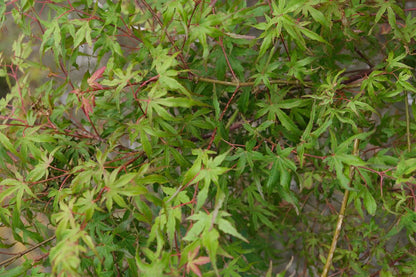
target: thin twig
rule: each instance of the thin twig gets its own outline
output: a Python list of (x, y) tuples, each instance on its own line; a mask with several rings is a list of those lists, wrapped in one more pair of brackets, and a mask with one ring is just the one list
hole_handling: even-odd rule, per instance
[[(327, 277), (327, 275), (329, 271), (332, 264), (332, 260), (334, 253), (336, 249), (337, 242), (341, 231), (343, 222), (345, 215), (346, 208), (349, 196), (349, 190), (345, 190), (343, 199), (340, 211), (338, 217), (338, 219), (334, 233), (331, 245), (323, 271), (321, 277)], [(359, 150), (359, 140), (355, 138), (354, 142), (353, 155), (358, 156)], [(349, 184), (347, 185), (351, 186), (355, 171), (355, 167), (351, 166), (350, 165)]]
[[(197, 77), (195, 78), (191, 78), (196, 82), (200, 81), (203, 82), (214, 83), (216, 84), (228, 86), (232, 86), (247, 87), (256, 85), (256, 82), (252, 81), (253, 82), (239, 82), (223, 81), (209, 78), (201, 77)], [(274, 84), (289, 85), (299, 86), (312, 87), (312, 82), (305, 82), (301, 83), (300, 81), (294, 80), (270, 80), (270, 84)]]
[(52, 237), (31, 247), (27, 249), (26, 250), (15, 254), (15, 256), (4, 261), (0, 262), (0, 267), (9, 265), (19, 258), (30, 252), (34, 250), (51, 241), (57, 237), (54, 234)]
[(354, 49), (359, 56), (363, 59), (364, 59), (367, 64), (370, 68), (374, 68), (374, 65), (373, 64), (368, 57), (363, 54), (356, 46)]
[(405, 99), (404, 106), (405, 104), (406, 122), (406, 130), (407, 144), (408, 152), (412, 151), (411, 150), (411, 142), (410, 127), (410, 123), (409, 106), (408, 93), (409, 92), (405, 91)]
[(280, 34), (280, 40), (281, 40), (283, 45), (288, 58), (289, 62), (291, 62), (291, 57), (289, 53), (289, 51), (287, 47), (284, 39), (282, 34)]
[(234, 80), (238, 80), (237, 76), (235, 74), (230, 62), (226, 53), (226, 51), (223, 44), (223, 40), (222, 37), (220, 37), (218, 42), (223, 52), (224, 57), (229, 68)]

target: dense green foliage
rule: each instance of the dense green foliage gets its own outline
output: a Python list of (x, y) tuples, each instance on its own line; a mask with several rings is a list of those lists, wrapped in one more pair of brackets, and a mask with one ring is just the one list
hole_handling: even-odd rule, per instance
[[(411, 103), (415, 91), (414, 80), (416, 19), (402, 2), (388, 1), (271, 0), (263, 1), (152, 0), (110, 1), (77, 0), (71, 1), (1, 0), (0, 11), (3, 32), (18, 34), (2, 56), (1, 76), (6, 78), (11, 92), (0, 101), (0, 219), (3, 226), (12, 228), (14, 240), (43, 251), (45, 255), (0, 269), (7, 276), (42, 276), (51, 274), (63, 276), (268, 276), (295, 273), (297, 277), (321, 275), (328, 255), (344, 193), (349, 192), (344, 221), (330, 271), (336, 276), (406, 276), (416, 272), (415, 234), (416, 230), (415, 172), (416, 168), (415, 125), (416, 105)], [(8, 246), (0, 240), (0, 249)]]

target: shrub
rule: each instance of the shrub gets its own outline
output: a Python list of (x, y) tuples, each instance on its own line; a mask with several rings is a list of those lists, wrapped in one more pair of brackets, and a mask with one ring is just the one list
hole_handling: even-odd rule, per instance
[[(11, 228), (14, 240), (28, 247), (1, 264), (3, 274), (16, 275), (104, 276), (270, 276), (287, 272), (302, 276), (326, 275), (330, 269), (332, 275), (401, 276), (415, 272), (414, 234), (416, 230), (414, 179), (416, 155), (414, 140), (416, 107), (413, 101), (414, 85), (413, 74), (416, 21), (411, 9), (396, 1), (145, 1), (100, 1), (84, 0), (64, 1), (14, 0), (0, 6), (2, 30), (19, 35), (6, 37), (13, 49), (3, 52), (1, 74), (11, 89), (1, 101), (0, 166), (0, 215), (2, 226)], [(39, 248), (45, 254), (31, 259), (25, 254)], [(10, 264), (21, 256), (27, 257), (25, 262)]]

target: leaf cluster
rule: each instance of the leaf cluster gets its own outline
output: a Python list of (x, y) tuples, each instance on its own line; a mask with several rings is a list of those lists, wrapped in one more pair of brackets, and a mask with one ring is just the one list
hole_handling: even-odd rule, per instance
[[(3, 228), (11, 228), (14, 240), (31, 249), (40, 249), (45, 255), (26, 259), (23, 263), (1, 263), (0, 274), (36, 276), (56, 275), (65, 276), (265, 276), (292, 274), (299, 276), (318, 276), (325, 265), (343, 193), (349, 192), (344, 225), (331, 267), (332, 275), (403, 276), (414, 273), (415, 187), (414, 174), (416, 170), (414, 80), (415, 21), (413, 12), (401, 1), (338, 1), (316, 0), (288, 1), (162, 1), (158, 0), (108, 1), (79, 0), (67, 1), (18, 0), (0, 3), (0, 21), (4, 29), (19, 30), (19, 35), (8, 37), (12, 55), (2, 52), (0, 75), (11, 90), (0, 101), (0, 221)], [(0, 234), (0, 248), (11, 247)]]

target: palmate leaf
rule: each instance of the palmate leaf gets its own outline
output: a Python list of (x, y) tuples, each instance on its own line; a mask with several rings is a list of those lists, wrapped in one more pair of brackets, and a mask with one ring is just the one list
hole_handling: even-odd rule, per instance
[(74, 41), (74, 48), (78, 47), (84, 40), (84, 38), (90, 48), (91, 46), (92, 48), (91, 30), (92, 31), (89, 25), (89, 21), (74, 20), (70, 23), (80, 26), (77, 31), (73, 37)]
[(295, 134), (296, 136), (300, 134), (301, 132), (299, 129), (290, 117), (285, 114), (281, 109), (277, 109), (274, 111), (278, 119), (284, 128), (291, 132)]
[(175, 71), (170, 71), (170, 73), (166, 74), (165, 73), (171, 68), (175, 67), (178, 63), (176, 59), (175, 58), (178, 54), (170, 55), (168, 49), (165, 49), (160, 45), (155, 48), (153, 48), (150, 50), (153, 60), (152, 67), (153, 65), (156, 69), (156, 70), (160, 76), (176, 76), (177, 72)]
[(69, 275), (77, 274), (81, 261), (80, 254), (87, 251), (86, 247), (82, 245), (78, 242), (81, 238), (88, 235), (84, 231), (80, 230), (79, 226), (74, 228), (68, 229), (61, 234), (62, 236), (58, 241), (56, 245), (51, 250), (49, 255), (51, 260), (52, 267), (52, 271), (56, 273), (59, 272), (60, 274), (65, 273)]
[(20, 156), (13, 144), (12, 144), (10, 140), (7, 136), (0, 132), (0, 145), (12, 153), (17, 156)]
[(321, 26), (325, 28), (329, 28), (331, 26), (331, 22), (330, 21), (320, 10), (315, 8), (311, 5), (305, 4), (302, 9), (303, 14), (309, 13), (315, 21), (319, 22)]
[(27, 177), (28, 180), (32, 182), (35, 182), (39, 180), (45, 176), (47, 177), (49, 172), (48, 167), (49, 167), (49, 163), (39, 163), (38, 165), (33, 168), (33, 170), (31, 170)]
[(202, 155), (198, 155), (198, 156), (195, 160), (192, 165), (184, 175), (182, 183), (182, 186), (192, 184), (198, 182), (194, 179), (198, 176), (202, 166)]
[(0, 182), (0, 188), (3, 188), (0, 192), (0, 203), (3, 203), (6, 197), (13, 196), (15, 197), (16, 205), (16, 210), (19, 211), (22, 205), (23, 196), (26, 194), (31, 197), (37, 199), (37, 197), (32, 191), (26, 182), (21, 181), (14, 179), (4, 179), (4, 180)]
[(319, 35), (312, 31), (306, 28), (301, 28), (300, 30), (303, 34), (311, 39), (328, 44), (329, 44), (328, 42)]
[(202, 242), (203, 246), (207, 249), (208, 253), (211, 263), (213, 266), (215, 271), (218, 273), (217, 264), (216, 265), (217, 257), (217, 253), (219, 249), (219, 240), (220, 236), (219, 232), (215, 229), (210, 229), (212, 230), (206, 230), (203, 235), (202, 238)]
[(394, 177), (399, 178), (408, 177), (409, 175), (413, 175), (416, 170), (416, 158), (410, 158), (408, 159), (402, 158), (398, 164), (396, 169), (393, 175)]
[(187, 218), (190, 220), (196, 221), (192, 226), (192, 227), (187, 233), (183, 240), (189, 241), (193, 241), (197, 239), (199, 235), (203, 232), (204, 229), (209, 228), (209, 227), (211, 223), (211, 217), (201, 211), (198, 212), (198, 213)]
[(281, 198), (294, 206), (298, 212), (299, 207), (299, 203), (294, 193), (290, 189), (290, 183), (292, 179), (292, 175), (293, 171), (289, 168), (292, 167), (285, 161), (279, 157), (273, 164), (270, 173), (269, 177), (265, 186), (267, 192), (270, 194), (275, 191)]
[(72, 212), (76, 199), (71, 199), (67, 205), (64, 201), (60, 201), (59, 204), (61, 210), (59, 213), (55, 213), (52, 217), (52, 222), (56, 224), (57, 226), (56, 234), (57, 238), (60, 238), (61, 236), (65, 236), (65, 232), (70, 228), (76, 228), (77, 224), (73, 215)]
[(85, 219), (88, 221), (92, 218), (96, 210), (103, 210), (98, 207), (98, 206), (95, 200), (96, 195), (94, 194), (97, 193), (93, 190), (89, 190), (84, 193), (82, 197), (78, 198), (78, 199), (74, 205), (78, 208), (78, 212), (85, 214)]
[(263, 116), (263, 115), (267, 114), (267, 116), (268, 120), (273, 121), (277, 119), (285, 129), (297, 136), (301, 134), (301, 132), (292, 119), (283, 111), (282, 112), (282, 108), (287, 108), (294, 107), (302, 105), (302, 101), (301, 100), (295, 101), (290, 100), (281, 104), (274, 104), (270, 105), (260, 104), (259, 105), (263, 107), (257, 114), (257, 117)]
[(297, 1), (293, 2), (293, 1), (280, 0), (276, 2), (273, 2), (272, 4), (274, 13), (276, 16), (280, 14), (290, 13), (294, 12), (298, 10), (303, 6), (306, 1), (305, 0)]
[(239, 234), (235, 228), (230, 222), (223, 218), (219, 218), (218, 221), (218, 228), (225, 233), (233, 236), (238, 238), (243, 241), (247, 243), (249, 243), (250, 242), (246, 239), (240, 234)]
[[(199, 239), (199, 236), (201, 236), (201, 241), (203, 246), (207, 249), (210, 259), (210, 260), (214, 267), (215, 271), (218, 271), (216, 263), (216, 259), (217, 253), (220, 249), (219, 242), (220, 234), (216, 228), (212, 228), (212, 220), (213, 222), (212, 214), (209, 215), (204, 212), (200, 211), (198, 213), (191, 216), (186, 219), (196, 221), (183, 239), (189, 241), (195, 241)], [(225, 233), (236, 237), (246, 242), (248, 242), (242, 235), (238, 233), (234, 226), (227, 220), (223, 217), (229, 216), (229, 214), (225, 212), (219, 211), (214, 221), (219, 230)]]
[(59, 65), (59, 56), (62, 55), (61, 41), (62, 39), (61, 31), (57, 17), (53, 20), (48, 22), (47, 21), (43, 22), (42, 21), (43, 25), (47, 26), (46, 30), (43, 34), (42, 41), (39, 51), (40, 51), (41, 57), (48, 49), (52, 48), (54, 53), (55, 62)]
[(350, 180), (349, 179), (345, 174), (344, 171), (344, 166), (341, 160), (339, 159), (335, 156), (331, 156), (326, 159), (326, 161), (330, 167), (331, 170), (335, 169), (336, 174), (338, 181), (339, 181), (342, 188), (350, 190), (352, 189), (349, 185)]
[(416, 233), (416, 212), (412, 210), (407, 209), (404, 214), (401, 218), (399, 223), (398, 225), (398, 229), (406, 228), (406, 233), (409, 235)]
[(227, 156), (228, 152), (226, 152), (214, 158), (215, 159), (205, 157), (205, 165), (198, 173), (194, 178), (193, 182), (197, 182), (203, 179), (203, 187), (198, 195), (197, 200), (196, 210), (198, 211), (202, 206), (205, 202), (208, 196), (209, 189), (211, 182), (219, 186), (218, 177), (228, 171), (229, 169), (225, 167), (219, 167), (219, 166)]
[(109, 211), (111, 211), (113, 207), (113, 201), (117, 203), (121, 207), (126, 207), (127, 204), (123, 196), (138, 196), (147, 193), (148, 191), (144, 186), (137, 183), (133, 180), (140, 178), (140, 173), (129, 173), (125, 174), (118, 178), (117, 178), (120, 168), (112, 172), (108, 178), (105, 178), (105, 192), (103, 195), (103, 201), (105, 201), (106, 206)]

